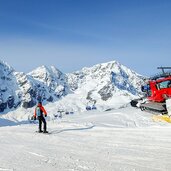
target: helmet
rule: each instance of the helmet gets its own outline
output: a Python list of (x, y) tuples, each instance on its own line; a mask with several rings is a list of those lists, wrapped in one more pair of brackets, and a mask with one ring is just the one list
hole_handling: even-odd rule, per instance
[(42, 102), (38, 102), (38, 106), (42, 106)]

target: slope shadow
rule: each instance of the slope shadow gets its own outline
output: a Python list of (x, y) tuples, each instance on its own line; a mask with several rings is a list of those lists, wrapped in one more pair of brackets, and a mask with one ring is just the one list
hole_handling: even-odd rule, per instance
[(0, 127), (11, 126), (16, 126), (18, 124), (14, 122), (7, 119), (0, 118)]
[(95, 125), (92, 125), (92, 126), (80, 128), (73, 128), (69, 129), (68, 127), (68, 129), (56, 130), (49, 132), (52, 134), (58, 134), (63, 132), (74, 131), (86, 130), (91, 129), (95, 127)]

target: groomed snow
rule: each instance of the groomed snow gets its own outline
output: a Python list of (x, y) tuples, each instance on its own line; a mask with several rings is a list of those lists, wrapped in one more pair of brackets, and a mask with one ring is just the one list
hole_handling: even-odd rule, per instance
[[(47, 121), (48, 129), (51, 134), (48, 135), (36, 133), (38, 126), (37, 124), (29, 124), (24, 121), (24, 115), (18, 112), (25, 112), (22, 110), (18, 110), (8, 114), (1, 116), (0, 123), (0, 171), (120, 171), (167, 171), (171, 170), (171, 164), (170, 160), (171, 154), (171, 125), (168, 123), (162, 122), (154, 122), (152, 119), (152, 114), (147, 113), (131, 107), (127, 107), (121, 109), (104, 112), (93, 111), (81, 113), (76, 113), (72, 115), (65, 115), (61, 118), (55, 119), (51, 114)], [(33, 109), (28, 109), (25, 118), (26, 119)], [(20, 125), (12, 126), (14, 124), (18, 124)], [(22, 121), (19, 123), (15, 120)]]

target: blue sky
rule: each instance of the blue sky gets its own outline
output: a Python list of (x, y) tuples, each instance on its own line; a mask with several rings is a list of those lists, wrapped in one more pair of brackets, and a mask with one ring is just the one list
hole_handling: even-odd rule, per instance
[(85, 66), (89, 67), (95, 64), (116, 60), (139, 73), (145, 75), (150, 75), (155, 73), (158, 66), (171, 66), (171, 0), (0, 0), (0, 59), (5, 61), (12, 66), (18, 71), (28, 72), (41, 65), (55, 65), (57, 68), (66, 73), (78, 70)]

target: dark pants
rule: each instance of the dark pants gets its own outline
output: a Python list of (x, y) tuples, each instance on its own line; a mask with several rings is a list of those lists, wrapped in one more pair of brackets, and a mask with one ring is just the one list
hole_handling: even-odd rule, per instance
[(44, 130), (45, 132), (46, 130), (46, 121), (44, 117), (42, 116), (38, 116), (39, 124), (39, 131), (41, 131), (42, 129), (42, 121), (44, 125), (43, 131)]

